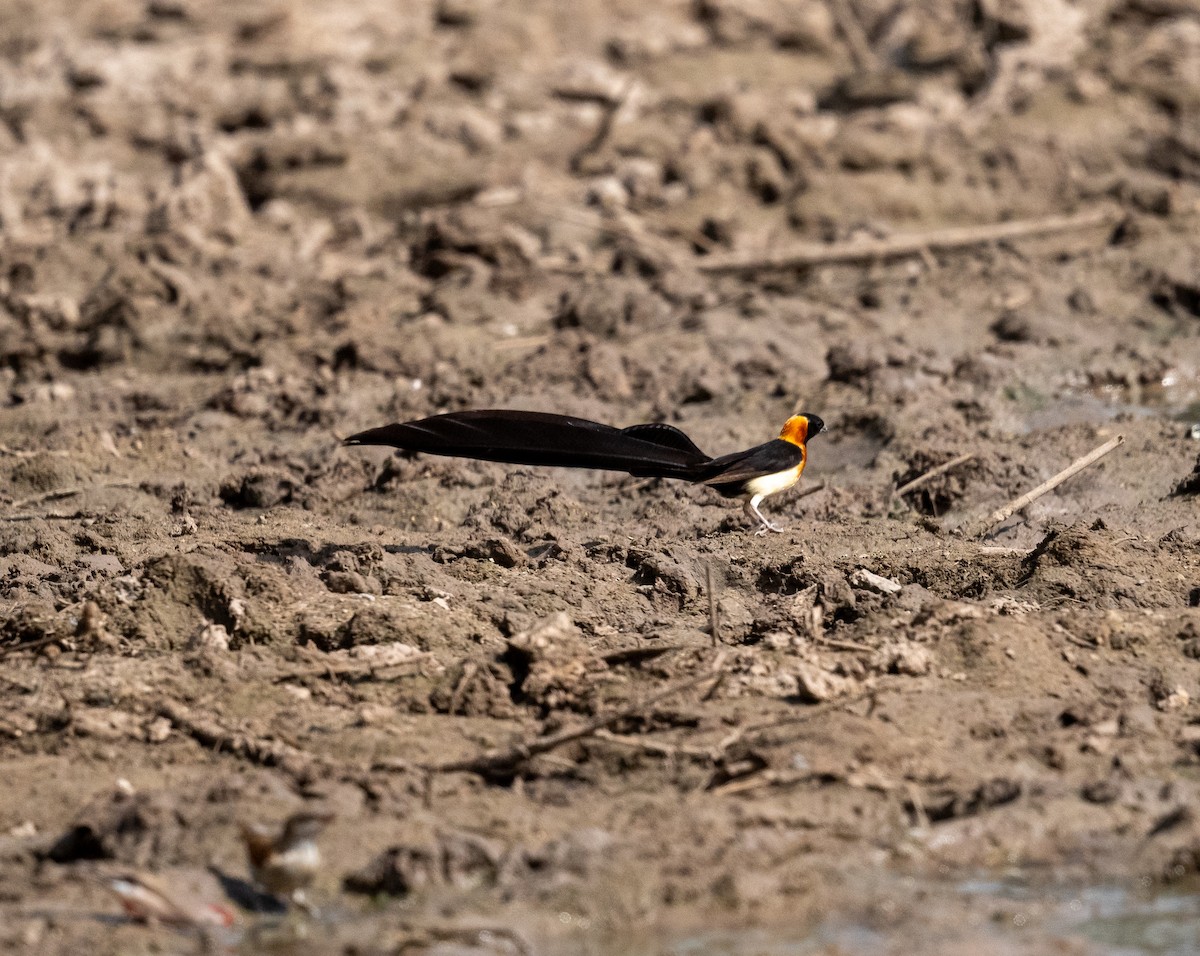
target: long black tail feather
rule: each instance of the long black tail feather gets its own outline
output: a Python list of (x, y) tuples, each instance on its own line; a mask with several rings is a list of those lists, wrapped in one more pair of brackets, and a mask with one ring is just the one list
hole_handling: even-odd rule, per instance
[(361, 432), (346, 439), (348, 445), (384, 445), (417, 452), (517, 464), (575, 467), (626, 472), (637, 477), (661, 477), (697, 481), (706, 478), (710, 469), (704, 467), (714, 460), (699, 449), (684, 433), (669, 425), (658, 423), (620, 429), (592, 421), (555, 414), (509, 410), (473, 410), (434, 416), (413, 422), (393, 424)]

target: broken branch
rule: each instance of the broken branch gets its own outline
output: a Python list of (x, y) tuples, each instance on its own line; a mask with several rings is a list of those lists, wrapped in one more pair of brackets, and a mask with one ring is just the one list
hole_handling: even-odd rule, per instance
[(138, 488), (144, 483), (137, 480), (117, 480), (109, 482), (103, 482), (90, 485), (50, 491), (26, 498), (11, 502), (8, 506), (14, 510), (48, 501), (58, 500), (96, 490), (119, 488)]
[(196, 714), (183, 704), (170, 700), (163, 700), (157, 704), (155, 712), (171, 721), (174, 726), (200, 743), (217, 751), (228, 752), (262, 766), (278, 767), (290, 776), (302, 779), (309, 777), (317, 761), (314, 756), (287, 743), (229, 731), (214, 720)]
[(711, 561), (705, 564), (707, 594), (710, 625), (710, 634), (713, 645), (721, 644), (720, 635), (720, 625), (714, 585), (714, 576)]
[(535, 756), (547, 753), (564, 744), (589, 736), (608, 728), (622, 720), (639, 714), (665, 699), (721, 676), (725, 660), (724, 655), (720, 655), (713, 667), (701, 674), (671, 685), (643, 700), (598, 717), (578, 727), (531, 739), (527, 739), (507, 748), (496, 748), (468, 758), (415, 767), (433, 773), (467, 772), (487, 777), (505, 774)]
[(797, 244), (774, 252), (736, 253), (705, 257), (695, 263), (700, 271), (710, 273), (741, 273), (775, 269), (799, 268), (826, 264), (868, 262), (919, 255), (925, 252), (949, 251), (998, 242), (1102, 227), (1115, 223), (1119, 212), (1111, 207), (1103, 207), (1074, 215), (1052, 216), (1029, 220), (1019, 220), (976, 226), (947, 228), (894, 236), (882, 239), (856, 240), (826, 244), (816, 243)]
[(1124, 440), (1123, 435), (1118, 435), (1080, 458), (1051, 478), (1031, 491), (1017, 498), (991, 514), (973, 527), (967, 536), (974, 537), (981, 536), (1054, 489), (1064, 482), (1123, 444)]
[(819, 492), (823, 490), (827, 487), (827, 482), (821, 481), (819, 484), (813, 485), (803, 489), (792, 496), (793, 500), (797, 500)]
[(975, 457), (973, 453), (967, 453), (958, 456), (940, 465), (933, 468), (896, 489), (893, 494), (897, 497), (901, 497), (925, 484), (934, 478), (946, 473), (954, 468), (971, 460)]

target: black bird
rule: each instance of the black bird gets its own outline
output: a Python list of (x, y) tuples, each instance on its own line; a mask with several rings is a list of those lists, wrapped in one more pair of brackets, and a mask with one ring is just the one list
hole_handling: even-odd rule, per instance
[(503, 410), (474, 410), (439, 415), (407, 423), (397, 423), (363, 431), (344, 440), (347, 445), (385, 445), (409, 451), (527, 465), (560, 466), (626, 472), (637, 477), (673, 478), (710, 486), (727, 498), (745, 498), (745, 512), (762, 523), (757, 534), (784, 530), (768, 521), (757, 508), (764, 498), (795, 485), (807, 462), (806, 442), (824, 429), (824, 423), (817, 415), (801, 414), (788, 418), (778, 438), (750, 449), (714, 458), (702, 452), (684, 432), (666, 423), (637, 424), (623, 429), (574, 417), (538, 412)]

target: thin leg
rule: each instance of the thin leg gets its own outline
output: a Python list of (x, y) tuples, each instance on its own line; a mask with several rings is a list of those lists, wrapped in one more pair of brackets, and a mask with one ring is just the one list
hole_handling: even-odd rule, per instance
[(756, 519), (761, 523), (761, 527), (756, 531), (756, 535), (765, 535), (768, 531), (773, 532), (781, 533), (786, 529), (770, 522), (760, 511), (758, 507), (758, 503), (761, 499), (758, 495), (747, 500), (744, 509), (748, 517)]

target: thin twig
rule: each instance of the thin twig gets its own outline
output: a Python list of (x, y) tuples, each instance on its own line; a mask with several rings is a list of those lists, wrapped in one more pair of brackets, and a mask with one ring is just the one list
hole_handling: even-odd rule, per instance
[(975, 457), (974, 453), (965, 453), (931, 469), (918, 477), (895, 489), (894, 496), (901, 497), (925, 484), (934, 478), (938, 477)]
[(955, 250), (1002, 241), (1096, 228), (1114, 223), (1120, 213), (1113, 207), (1102, 207), (1077, 214), (1011, 221), (977, 226), (947, 228), (894, 236), (882, 239), (856, 240), (826, 244), (814, 243), (797, 244), (779, 250), (754, 253), (734, 253), (710, 256), (697, 260), (696, 267), (704, 273), (740, 273), (838, 263), (866, 262), (920, 255), (923, 250), (931, 252)]
[(0, 516), (0, 521), (11, 522), (20, 522), (38, 520), (75, 520), (92, 517), (93, 513), (82, 511), (70, 512), (72, 513), (54, 512), (39, 513), (35, 512), (26, 512)]
[(262, 766), (277, 766), (292, 777), (302, 779), (308, 777), (318, 762), (315, 756), (287, 743), (230, 731), (209, 717), (197, 714), (181, 703), (168, 699), (156, 703), (156, 712), (199, 743), (218, 752), (227, 752)]
[(792, 500), (797, 500), (817, 493), (823, 490), (827, 487), (827, 482), (821, 481), (819, 484), (807, 487), (792, 496)]
[(638, 646), (619, 649), (600, 655), (605, 664), (611, 667), (627, 665), (635, 665), (640, 663), (686, 647), (686, 644), (664, 644), (652, 646)]
[[(648, 241), (655, 247), (655, 252), (669, 254), (677, 248), (666, 238), (649, 231), (639, 218), (618, 221), (589, 209), (573, 208), (568, 212), (549, 201), (534, 195), (524, 195), (521, 200), (541, 210), (558, 222), (596, 231), (618, 239), (624, 239), (643, 244)], [(564, 264), (558, 271), (576, 271), (582, 267)], [(539, 263), (544, 267), (551, 265), (546, 258)]]
[(599, 151), (611, 136), (617, 114), (627, 101), (633, 86), (632, 82), (627, 82), (614, 96), (603, 104), (601, 117), (594, 134), (569, 157), (568, 166), (573, 175), (582, 173), (584, 160)]
[(605, 730), (597, 730), (593, 735), (595, 739), (632, 749), (640, 750), (657, 755), (672, 757), (684, 756), (710, 762), (713, 758), (711, 751), (701, 748), (689, 747), (669, 744), (651, 739), (645, 739), (615, 734)]
[(11, 502), (8, 506), (13, 509), (17, 509), (45, 502), (74, 496), (102, 489), (139, 487), (144, 483), (140, 480), (118, 480), (116, 481), (96, 483), (91, 485), (48, 491), (37, 495)]
[(710, 624), (710, 634), (713, 646), (721, 644), (719, 615), (715, 596), (714, 577), (711, 561), (705, 563), (706, 583)]
[(919, 788), (914, 784), (910, 782), (905, 785), (909, 796), (909, 800), (917, 826), (920, 830), (924, 831), (929, 829), (930, 823)]
[(843, 709), (849, 705), (870, 699), (874, 694), (875, 690), (868, 690), (859, 693), (813, 705), (801, 713), (737, 728), (718, 744), (714, 752), (718, 755), (723, 755), (752, 735), (786, 726), (806, 723), (833, 710)]
[(324, 662), (281, 671), (271, 677), (274, 683), (307, 678), (324, 678), (333, 679), (339, 677), (371, 677), (395, 668), (425, 661), (433, 655), (428, 652), (418, 652), (403, 659), (384, 663), (367, 660), (350, 660), (336, 663)]
[(474, 661), (468, 661), (464, 666), (463, 670), (455, 684), (453, 689), (447, 711), (447, 716), (453, 716), (458, 713), (461, 704), (467, 690), (477, 674), (479, 669), (478, 663)]
[(490, 347), (496, 351), (505, 351), (525, 348), (536, 349), (552, 340), (550, 335), (530, 335), (513, 338), (502, 339), (492, 343)]
[[(505, 927), (495, 926), (461, 927), (446, 927), (424, 926), (419, 929), (417, 933), (423, 933), (431, 943), (445, 942), (461, 944), (454, 949), (468, 947), (475, 949), (486, 942), (493, 942), (498, 939), (506, 940), (519, 956), (532, 956), (533, 950), (529, 943), (516, 931)], [(407, 938), (398, 952), (407, 952), (410, 943), (416, 943), (416, 949), (423, 951), (432, 948), (419, 936), (413, 937), (412, 931), (406, 931)], [(488, 946), (488, 950), (495, 951), (492, 946)]]
[(829, 647), (833, 649), (842, 650), (860, 653), (872, 653), (875, 649), (864, 644), (821, 636), (817, 636), (813, 640), (820, 645)]
[(714, 795), (730, 795), (773, 786), (793, 786), (816, 779), (820, 779), (823, 775), (810, 771), (796, 771), (788, 772), (771, 769), (766, 769), (744, 777), (738, 777), (712, 788), (710, 792)]
[(973, 537), (980, 537), (1055, 488), (1123, 444), (1124, 440), (1123, 435), (1118, 435), (1080, 458), (1051, 478), (1031, 491), (1019, 497), (994, 512), (971, 528), (966, 536)]
[(32, 458), (46, 456), (68, 457), (73, 453), (63, 450), (53, 450), (43, 449), (33, 450), (17, 449), (6, 445), (0, 444), (0, 456), (10, 456), (20, 458)]
[(718, 654), (712, 669), (717, 673), (710, 685), (700, 696), (700, 701), (708, 701), (713, 697), (726, 678), (726, 671), (724, 667), (727, 656), (727, 652), (723, 651)]
[(62, 635), (47, 635), (37, 639), (0, 646), (0, 658), (19, 652), (37, 650), (49, 645), (68, 639)]
[(880, 62), (857, 15), (848, 0), (833, 0), (831, 5), (834, 18), (845, 41), (857, 72), (873, 72), (879, 70)]
[(507, 773), (537, 755), (547, 753), (562, 745), (591, 735), (600, 730), (606, 729), (622, 720), (639, 714), (665, 699), (721, 676), (724, 660), (723, 654), (710, 669), (701, 674), (671, 685), (641, 701), (600, 716), (578, 727), (531, 739), (527, 739), (509, 747), (492, 749), (468, 758), (425, 765), (416, 765), (414, 769), (422, 769), (431, 773), (449, 773), (460, 772), (473, 773), (486, 777)]

